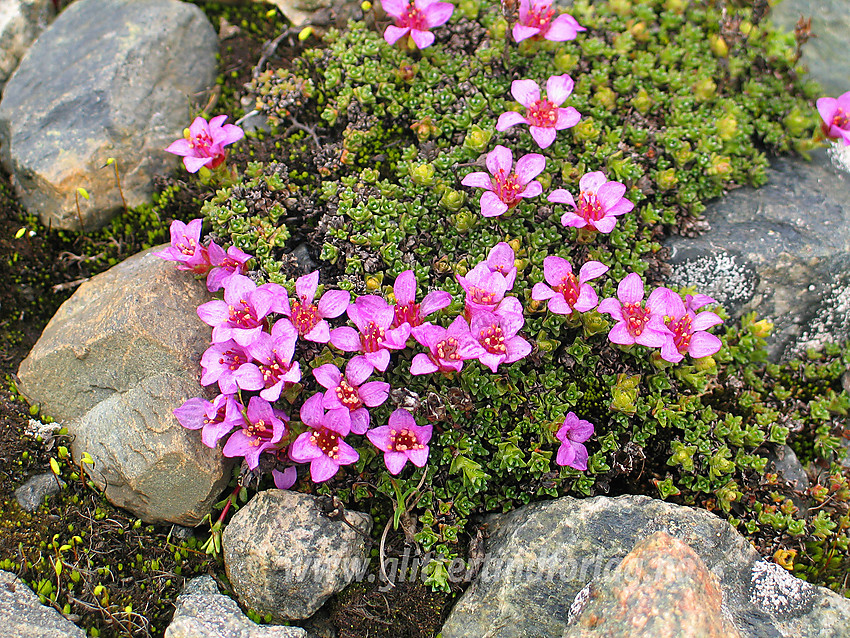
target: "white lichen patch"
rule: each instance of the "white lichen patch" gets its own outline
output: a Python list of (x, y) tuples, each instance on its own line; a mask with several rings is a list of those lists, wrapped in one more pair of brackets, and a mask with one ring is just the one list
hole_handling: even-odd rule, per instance
[(751, 572), (750, 595), (750, 602), (758, 608), (767, 613), (779, 617), (799, 617), (811, 611), (816, 590), (812, 585), (795, 577), (779, 565), (763, 560), (754, 563)]
[(588, 583), (577, 593), (568, 611), (567, 625), (570, 625), (578, 618), (590, 599), (591, 583)]
[(30, 418), (24, 431), (25, 435), (36, 440), (40, 439), (46, 444), (52, 441), (56, 432), (61, 429), (62, 425), (56, 422), (48, 423), (44, 423), (38, 419)]
[(815, 316), (808, 324), (796, 342), (789, 347), (785, 356), (805, 353), (807, 349), (819, 350), (828, 342), (840, 341), (850, 333), (850, 284), (841, 285), (836, 279), (829, 286), (819, 309)]
[(827, 151), (827, 154), (831, 161), (834, 167), (850, 175), (850, 146), (846, 146), (840, 142), (834, 142)]
[(677, 287), (692, 286), (701, 293), (709, 295), (723, 305), (745, 303), (755, 295), (757, 283), (753, 272), (742, 264), (736, 256), (726, 252), (719, 252), (715, 254), (703, 256), (672, 265), (672, 270), (668, 283)]

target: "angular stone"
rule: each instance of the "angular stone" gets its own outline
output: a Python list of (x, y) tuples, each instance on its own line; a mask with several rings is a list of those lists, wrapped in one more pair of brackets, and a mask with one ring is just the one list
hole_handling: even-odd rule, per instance
[(562, 638), (740, 638), (740, 634), (721, 613), (722, 595), (716, 577), (708, 571), (698, 555), (687, 545), (663, 532), (657, 532), (638, 543), (610, 575), (597, 583), (593, 583), (579, 615), (565, 632)]
[(30, 45), (47, 25), (55, 13), (53, 3), (49, 0), (4, 0), (0, 5), (0, 91), (17, 66)]
[(0, 571), (0, 622), (0, 638), (86, 638), (85, 632), (64, 617), (56, 610), (41, 604), (37, 595), (13, 573)]
[[(116, 159), (127, 204), (134, 207), (150, 199), (152, 175), (165, 172), (177, 165), (177, 159), (163, 150), (189, 124), (192, 99), (214, 83), (218, 45), (216, 33), (199, 7), (174, 0), (78, 0), (67, 7), (33, 44), (6, 85), (0, 105), (0, 159), (11, 176), (21, 203), (49, 227), (74, 230), (101, 228), (123, 206), (112, 166), (104, 167), (109, 157)], [(77, 187), (86, 189), (91, 199), (76, 198)], [(81, 205), (78, 218), (75, 200)]]
[(841, 342), (850, 338), (850, 192), (847, 186), (848, 176), (830, 163), (825, 152), (820, 150), (811, 164), (787, 158), (776, 159), (768, 172), (769, 183), (760, 189), (744, 188), (738, 189), (710, 205), (704, 215), (712, 229), (698, 238), (672, 237), (664, 243), (671, 252), (672, 272), (667, 282), (678, 287), (693, 286), (700, 292), (712, 296), (736, 318), (751, 310), (776, 324), (768, 345), (771, 358), (776, 360), (804, 352), (808, 348), (818, 348), (827, 341)]
[(95, 462), (86, 470), (114, 504), (126, 508), (145, 521), (197, 525), (228, 480), (232, 461), (202, 444), (199, 432), (185, 430), (171, 413), (187, 399), (203, 393), (198, 381), (200, 357), (209, 344), (209, 330), (196, 315), (197, 306), (211, 299), (204, 284), (147, 251), (136, 255), (85, 283), (60, 307), (19, 369), (19, 390), (33, 403), (40, 404), (42, 411), (64, 422), (73, 438), (71, 450), (77, 460), (87, 451)]
[(220, 593), (214, 580), (208, 576), (202, 576), (187, 581), (183, 591), (176, 601), (176, 608), (172, 622), (165, 631), (164, 638), (301, 638), (307, 636), (307, 632), (299, 627), (258, 625), (245, 616), (234, 600)]
[(724, 611), (741, 634), (750, 638), (838, 638), (845, 636), (850, 617), (850, 602), (827, 589), (813, 586), (796, 578), (778, 566), (763, 560), (752, 546), (725, 521), (707, 511), (676, 505), (642, 496), (625, 496), (616, 498), (564, 499), (533, 504), (490, 520), (486, 554), (479, 575), (456, 604), (442, 630), (443, 638), (488, 636), (492, 638), (519, 638), (523, 636), (561, 636), (566, 629), (573, 601), (591, 580), (610, 574), (639, 541), (660, 530), (690, 546), (721, 583)]
[(65, 484), (60, 480), (51, 472), (48, 472), (30, 477), (25, 483), (16, 489), (14, 493), (17, 501), (21, 508), (28, 512), (32, 512), (38, 509), (44, 502), (44, 498), (58, 493)]
[(371, 516), (344, 509), (343, 514), (348, 523), (325, 515), (317, 497), (284, 490), (269, 490), (259, 493), (244, 507), (239, 510), (224, 530), (223, 551), (226, 572), (238, 599), (245, 606), (263, 614), (271, 614), (274, 620), (302, 619), (311, 616), (333, 594), (341, 590), (364, 572), (368, 564), (366, 541), (372, 526)]

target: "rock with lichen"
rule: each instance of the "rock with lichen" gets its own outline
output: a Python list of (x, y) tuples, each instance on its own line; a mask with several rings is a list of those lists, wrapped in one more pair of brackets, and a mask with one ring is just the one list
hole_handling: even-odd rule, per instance
[[(615, 570), (643, 539), (661, 531), (689, 547), (717, 580), (723, 597), (708, 595), (705, 601), (715, 601), (714, 615), (728, 618), (741, 635), (756, 638), (838, 638), (845, 635), (850, 616), (850, 601), (826, 589), (803, 582), (778, 565), (763, 560), (749, 542), (723, 520), (709, 512), (639, 496), (624, 496), (616, 498), (598, 497), (580, 500), (568, 498), (530, 505), (490, 519), (486, 555), (479, 574), (455, 606), (443, 628), (443, 638), (489, 635), (493, 638), (516, 638), (529, 635), (562, 635), (568, 628), (571, 616), (578, 618), (591, 590), (617, 583), (621, 593), (627, 592), (627, 574), (638, 575), (641, 569), (633, 556), (614, 578)], [(709, 578), (694, 568), (692, 585), (706, 586)], [(643, 608), (647, 601), (636, 600), (634, 609)]]
[(17, 67), (21, 59), (30, 45), (53, 17), (54, 11), (54, 4), (49, 0), (8, 0), (0, 4), (0, 90)]
[(324, 508), (322, 499), (309, 495), (283, 490), (268, 490), (259, 493), (234, 515), (223, 534), (223, 553), (226, 572), (238, 599), (245, 606), (263, 615), (268, 614), (277, 621), (307, 618), (317, 611), (331, 595), (342, 590), (368, 567), (367, 545), (373, 521), (369, 515), (336, 507)]
[(57, 610), (40, 603), (39, 598), (17, 575), (6, 571), (0, 571), (0, 615), (3, 619), (3, 625), (0, 631), (0, 636), (11, 638), (84, 638), (86, 633), (60, 614)]

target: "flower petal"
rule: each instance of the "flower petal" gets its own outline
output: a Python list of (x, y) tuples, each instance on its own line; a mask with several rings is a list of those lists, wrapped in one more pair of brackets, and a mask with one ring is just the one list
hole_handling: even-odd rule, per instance
[(540, 90), (538, 84), (533, 80), (526, 79), (522, 80), (513, 80), (511, 87), (511, 93), (515, 100), (527, 108), (531, 106), (535, 103), (540, 100)]
[(573, 90), (574, 86), (574, 82), (568, 74), (564, 74), (559, 76), (551, 76), (547, 81), (547, 99), (556, 106), (560, 106), (569, 97)]
[(556, 189), (549, 194), (547, 201), (554, 203), (560, 203), (568, 205), (575, 209), (576, 207), (575, 200), (569, 191), (562, 189)]
[(486, 165), (488, 170), (492, 175), (496, 176), (500, 170), (509, 175), (513, 167), (513, 159), (512, 152), (507, 148), (501, 145), (497, 145), (491, 152), (486, 155)]
[(533, 153), (531, 154), (526, 154), (517, 161), (515, 172), (521, 184), (527, 184), (545, 170), (546, 162), (544, 155)]
[(426, 23), (429, 29), (445, 24), (450, 18), (454, 10), (454, 4), (447, 2), (435, 2), (428, 5), (423, 12)]
[(484, 217), (497, 217), (505, 213), (509, 209), (508, 205), (501, 200), (493, 191), (487, 191), (482, 194), (480, 200), (481, 212)]
[(502, 132), (515, 125), (527, 123), (526, 117), (515, 111), (508, 111), (500, 115), (497, 121), (496, 130)]
[(544, 128), (531, 125), (530, 130), (532, 137), (541, 149), (548, 148), (554, 141), (556, 137), (556, 128)]
[(386, 42), (391, 45), (395, 44), (402, 37), (407, 35), (410, 31), (409, 27), (403, 28), (392, 25), (388, 25), (383, 35)]
[(636, 273), (630, 273), (618, 285), (617, 297), (623, 303), (639, 303), (644, 298), (644, 283), (640, 276)]
[(434, 42), (435, 38), (434, 34), (429, 31), (424, 31), (412, 28), (410, 31), (411, 38), (420, 50), (428, 47)]
[(325, 318), (335, 318), (343, 314), (349, 305), (350, 299), (350, 292), (343, 290), (330, 290), (323, 294), (317, 306), (320, 315)]

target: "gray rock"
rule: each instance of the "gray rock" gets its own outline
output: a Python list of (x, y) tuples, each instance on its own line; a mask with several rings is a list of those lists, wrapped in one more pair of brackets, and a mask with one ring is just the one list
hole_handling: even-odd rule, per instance
[(835, 62), (844, 59), (847, 49), (847, 37), (850, 32), (850, 0), (784, 0), (771, 9), (773, 23), (789, 31), (793, 31), (794, 27), (801, 16), (812, 18), (812, 31), (815, 36), (804, 46), (802, 62), (808, 65), (812, 76), (822, 85), (827, 95), (836, 96), (850, 90), (850, 71), (845, 64)]
[(570, 608), (577, 595), (591, 581), (610, 574), (639, 541), (660, 530), (689, 545), (721, 583), (724, 613), (742, 635), (751, 638), (837, 638), (845, 636), (850, 617), (850, 602), (827, 589), (812, 586), (788, 574), (783, 569), (761, 559), (756, 550), (725, 521), (706, 511), (672, 504), (642, 496), (625, 496), (616, 498), (563, 499), (530, 505), (511, 513), (491, 518), (487, 553), (479, 575), (456, 604), (442, 630), (443, 638), (478, 637), (502, 638), (562, 635), (567, 626)]
[(308, 618), (333, 594), (341, 590), (364, 572), (368, 565), (366, 540), (372, 526), (372, 518), (364, 514), (343, 509), (346, 522), (328, 517), (323, 511), (317, 497), (284, 490), (268, 490), (259, 493), (244, 507), (239, 510), (225, 529), (223, 540), (223, 553), (226, 572), (238, 599), (245, 606), (263, 614), (271, 614), (276, 621)]
[(65, 483), (59, 479), (51, 472), (32, 476), (22, 485), (16, 489), (14, 493), (17, 501), (21, 508), (28, 512), (33, 512), (39, 508), (44, 502), (44, 498), (59, 493), (60, 489), (65, 486)]
[(769, 470), (778, 474), (786, 481), (793, 490), (804, 493), (809, 488), (809, 479), (807, 473), (798, 459), (794, 451), (787, 445), (778, 446), (770, 445), (767, 449), (766, 457), (769, 464)]
[(609, 576), (583, 590), (588, 592), (579, 603), (581, 607), (562, 638), (740, 638), (740, 633), (722, 613), (722, 594), (717, 579), (689, 546), (663, 532), (657, 532), (638, 543)]
[(212, 85), (215, 76), (218, 39), (212, 26), (198, 6), (174, 0), (79, 0), (68, 6), (33, 44), (6, 85), (0, 108), (0, 159), (11, 175), (21, 203), (46, 225), (62, 229), (81, 230), (74, 199), (78, 186), (87, 189), (90, 200), (79, 197), (82, 223), (87, 230), (102, 227), (122, 206), (112, 166), (104, 167), (109, 156), (116, 159), (127, 204), (134, 207), (148, 200), (152, 189), (151, 177), (177, 166), (177, 159), (163, 150), (189, 123), (192, 98)]
[(808, 348), (818, 348), (828, 341), (841, 341), (850, 338), (850, 203), (850, 177), (831, 165), (822, 151), (811, 164), (786, 158), (777, 159), (768, 173), (769, 183), (760, 189), (742, 188), (711, 204), (704, 215), (712, 229), (698, 238), (673, 237), (664, 242), (671, 252), (672, 272), (667, 282), (675, 286), (695, 286), (698, 291), (712, 296), (736, 318), (751, 310), (776, 325), (769, 343), (769, 352), (773, 361), (802, 353)]
[(184, 525), (197, 525), (228, 480), (231, 461), (201, 443), (200, 434), (180, 427), (171, 411), (202, 391), (198, 382), (200, 357), (208, 345), (209, 333), (196, 315), (196, 306), (211, 299), (203, 283), (146, 251), (85, 282), (59, 309), (18, 371), (18, 388), (30, 402), (40, 404), (43, 412), (64, 421), (73, 439), (72, 449), (75, 459), (88, 450), (96, 463), (86, 469), (113, 502), (149, 522), (167, 521)]
[(305, 630), (296, 627), (280, 626), (259, 626), (244, 615), (235, 601), (219, 592), (214, 580), (206, 575), (187, 581), (183, 591), (177, 600), (175, 613), (171, 623), (165, 632), (164, 638), (299, 638), (307, 636)]
[(21, 59), (30, 45), (47, 25), (55, 13), (53, 3), (49, 0), (4, 0), (0, 5), (0, 90), (17, 67)]
[(3, 621), (0, 625), (0, 638), (85, 638), (85, 632), (64, 617), (56, 610), (41, 604), (37, 595), (13, 573), (0, 570), (0, 617)]

